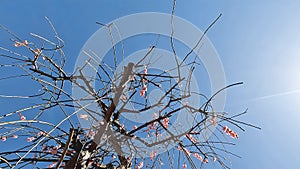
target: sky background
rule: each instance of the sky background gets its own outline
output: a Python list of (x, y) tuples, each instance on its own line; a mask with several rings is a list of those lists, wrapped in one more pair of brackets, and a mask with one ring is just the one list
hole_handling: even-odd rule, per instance
[[(241, 133), (237, 145), (228, 149), (243, 157), (241, 160), (232, 156), (232, 169), (239, 169), (264, 169), (285, 168), (294, 169), (299, 168), (300, 137), (299, 132), (300, 106), (299, 102), (300, 98), (300, 55), (298, 51), (300, 47), (300, 38), (299, 34), (300, 26), (300, 1), (284, 0), (263, 1), (255, 0), (245, 2), (229, 0), (225, 1), (192, 0), (186, 1), (178, 0), (175, 14), (191, 22), (203, 31), (221, 12), (222, 17), (207, 35), (214, 45), (223, 63), (228, 84), (240, 81), (244, 82), (243, 86), (232, 88), (228, 92), (225, 111), (236, 113), (241, 112), (248, 108), (248, 114), (240, 118), (247, 122), (260, 126), (262, 130), (247, 128), (245, 133)], [(29, 36), (29, 31), (45, 35), (52, 31), (43, 16), (49, 17), (66, 44), (64, 50), (67, 57), (67, 71), (72, 72), (77, 57), (81, 48), (87, 40), (99, 27), (95, 22), (107, 23), (122, 16), (139, 12), (158, 12), (171, 13), (172, 2), (168, 0), (120, 0), (86, 1), (72, 0), (35, 1), (29, 0), (25, 1), (17, 0), (13, 1), (7, 0), (0, 0), (0, 23), (25, 38)], [(0, 89), (0, 94), (7, 92), (7, 88), (1, 84)], [(1, 100), (0, 106), (7, 109), (5, 101)], [(0, 42), (5, 41), (0, 35)], [(6, 72), (0, 72), (1, 76)]]

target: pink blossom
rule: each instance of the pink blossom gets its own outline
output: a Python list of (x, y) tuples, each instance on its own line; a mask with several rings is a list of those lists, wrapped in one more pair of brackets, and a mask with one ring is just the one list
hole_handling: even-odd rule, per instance
[(41, 50), (37, 48), (37, 49), (34, 50), (34, 58), (37, 59), (38, 57), (42, 52)]
[(149, 127), (150, 130), (152, 130), (156, 129), (156, 123), (154, 122), (152, 122)]
[(28, 45), (28, 41), (26, 40), (24, 40), (23, 43), (23, 45)]
[(229, 128), (226, 126), (224, 126), (222, 130), (224, 131), (222, 132), (224, 132), (228, 135), (233, 138), (238, 138), (238, 134), (237, 133), (233, 131)]
[(184, 147), (182, 149), (181, 146), (179, 146), (176, 148), (180, 151), (184, 151), (183, 152), (187, 153), (188, 156), (192, 155), (191, 154), (191, 152)]
[(141, 169), (143, 166), (143, 162), (144, 161), (140, 162), (136, 168), (137, 169)]
[(187, 164), (185, 162), (183, 165), (183, 169), (186, 169), (187, 168)]
[(207, 160), (209, 159), (205, 159), (201, 162), (206, 163), (210, 162)]
[(145, 96), (145, 94), (147, 90), (147, 86), (145, 85), (143, 85), (143, 87), (141, 91), (140, 92), (140, 96)]
[(201, 157), (198, 153), (193, 153), (193, 156), (197, 158), (198, 160), (203, 161), (202, 155)]
[(88, 120), (88, 115), (84, 114), (80, 114), (79, 117), (80, 118), (86, 120)]
[(133, 128), (135, 131), (137, 128), (137, 126), (135, 124)]
[(42, 131), (41, 131), (36, 134), (39, 136), (44, 135), (46, 134)]
[(153, 150), (150, 155), (150, 160), (151, 160), (157, 155), (157, 151), (155, 150)]
[(24, 116), (20, 113), (18, 114), (19, 116), (22, 121), (26, 120), (26, 117)]
[(19, 42), (17, 42), (13, 45), (16, 47), (22, 46), (21, 45), (21, 43)]
[(34, 140), (36, 138), (34, 137), (29, 137), (25, 140), (28, 142), (30, 142)]
[(28, 45), (28, 41), (26, 40), (24, 40), (23, 43), (19, 42), (17, 42), (13, 45), (16, 47), (24, 46)]
[(217, 159), (216, 157), (213, 157), (213, 158), (214, 163)]
[(196, 143), (197, 143), (197, 140), (193, 137), (191, 136), (193, 135), (187, 134), (186, 133), (186, 136), (191, 142)]
[(144, 66), (143, 72), (146, 76), (147, 72), (147, 68), (145, 64)]
[(12, 138), (17, 139), (18, 138), (18, 134), (17, 136), (16, 134), (12, 136)]
[(166, 128), (168, 128), (169, 118), (167, 117), (163, 119), (163, 126)]
[(7, 137), (6, 136), (2, 136), (1, 139), (3, 142), (7, 140)]
[(52, 168), (55, 167), (55, 166), (57, 162), (52, 162), (48, 167), (48, 168)]

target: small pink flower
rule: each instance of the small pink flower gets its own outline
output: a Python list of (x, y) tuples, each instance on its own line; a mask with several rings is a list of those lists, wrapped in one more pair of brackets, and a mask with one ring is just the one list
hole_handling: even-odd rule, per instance
[(7, 140), (7, 137), (6, 136), (2, 136), (1, 139), (3, 142)]
[(201, 162), (206, 163), (210, 162), (207, 160), (209, 159), (205, 159)]
[(57, 162), (52, 162), (48, 167), (48, 168), (52, 168), (55, 167), (55, 166)]
[(146, 76), (147, 72), (147, 68), (145, 64), (144, 66), (143, 72)]
[(201, 157), (198, 153), (193, 153), (193, 156), (197, 158), (198, 160), (203, 161), (202, 155)]
[(156, 123), (154, 122), (152, 122), (149, 127), (150, 130), (152, 130), (156, 129)]
[(23, 43), (23, 45), (28, 45), (28, 41), (26, 40), (24, 40)]
[(157, 155), (157, 151), (155, 150), (153, 150), (150, 155), (150, 160), (152, 161), (155, 156)]
[(41, 131), (36, 134), (39, 136), (44, 135), (46, 134), (42, 131)]
[(29, 137), (25, 140), (28, 142), (30, 142), (34, 140), (36, 138), (34, 137)]
[(225, 126), (221, 129), (226, 133), (228, 131), (228, 127), (226, 126)]
[(167, 117), (163, 119), (163, 126), (166, 128), (168, 128), (169, 118)]
[(226, 126), (224, 126), (222, 130), (224, 131), (222, 132), (224, 132), (228, 135), (233, 138), (238, 138), (238, 134), (237, 133), (233, 131), (229, 128)]
[(13, 45), (16, 47), (24, 46), (28, 45), (28, 41), (26, 40), (24, 40), (23, 43), (19, 42), (17, 42)]
[(12, 138), (17, 139), (18, 138), (18, 134), (17, 136), (16, 134), (12, 136)]
[(187, 168), (187, 164), (185, 162), (183, 165), (183, 169), (186, 169)]
[(191, 142), (196, 143), (197, 143), (197, 140), (193, 137), (191, 136), (193, 135), (187, 134), (186, 133), (186, 136)]
[(179, 151), (183, 151), (183, 152), (187, 153), (188, 156), (192, 155), (191, 154), (191, 152), (184, 147), (182, 149), (179, 145), (177, 148)]
[(136, 168), (137, 169), (141, 169), (143, 166), (143, 162), (144, 161), (140, 162)]
[(88, 115), (84, 114), (80, 114), (79, 117), (80, 118), (86, 120), (88, 120)]
[(16, 47), (22, 46), (21, 45), (21, 43), (19, 42), (17, 42), (13, 45)]
[(213, 157), (213, 162), (214, 162), (218, 159), (216, 157)]
[(26, 117), (24, 116), (20, 113), (18, 114), (19, 116), (22, 121), (26, 120)]
[(140, 96), (145, 96), (145, 94), (147, 90), (147, 86), (145, 85), (143, 85), (143, 87), (141, 91), (140, 92)]
[(37, 49), (34, 50), (34, 58), (37, 59), (37, 57), (43, 52), (41, 50), (37, 48)]
[(135, 124), (133, 128), (135, 130), (138, 128)]

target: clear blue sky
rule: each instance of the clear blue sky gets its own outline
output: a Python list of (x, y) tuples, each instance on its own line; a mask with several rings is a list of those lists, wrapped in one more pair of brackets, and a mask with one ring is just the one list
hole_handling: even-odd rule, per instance
[[(239, 81), (244, 81), (246, 85), (228, 90), (228, 95), (226, 105), (226, 111), (233, 112), (241, 112), (247, 108), (249, 113), (241, 119), (262, 127), (261, 131), (246, 127), (246, 132), (240, 134), (240, 138), (235, 147), (229, 149), (242, 157), (242, 159), (232, 158), (232, 169), (264, 169), (285, 168), (294, 169), (299, 168), (300, 137), (299, 132), (300, 106), (299, 102), (300, 98), (300, 52), (300, 38), (299, 34), (300, 26), (300, 1), (283, 0), (263, 1), (255, 0), (244, 2), (230, 0), (226, 1), (190, 0), (178, 0), (176, 11), (176, 15), (188, 20), (200, 28), (204, 30), (219, 13), (223, 14), (222, 18), (210, 31), (207, 35), (215, 46), (223, 63), (228, 84)], [(65, 51), (68, 59), (67, 64), (68, 71), (72, 72), (76, 57), (85, 42), (99, 27), (94, 21), (108, 22), (122, 16), (139, 12), (160, 12), (171, 13), (172, 1), (150, 0), (108, 0), (98, 1), (94, 0), (86, 1), (72, 0), (35, 1), (29, 0), (25, 1), (17, 0), (13, 1), (7, 0), (0, 0), (0, 23), (8, 27), (19, 35), (29, 36), (28, 32), (35, 32), (45, 35), (51, 31), (43, 16), (49, 16), (59, 33), (66, 43)], [(0, 85), (0, 95), (8, 90)], [(0, 106), (8, 109), (5, 102), (1, 99)], [(0, 35), (0, 42), (4, 41)]]

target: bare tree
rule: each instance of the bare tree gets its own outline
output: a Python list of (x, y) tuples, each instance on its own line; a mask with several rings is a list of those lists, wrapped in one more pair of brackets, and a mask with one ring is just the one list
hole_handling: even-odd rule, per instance
[[(156, 59), (152, 54), (156, 51), (157, 45), (151, 46), (145, 54), (137, 60), (124, 62), (123, 44), (115, 44), (112, 29), (117, 27), (113, 24), (108, 25), (97, 23), (107, 29), (110, 34), (113, 49), (112, 62), (97, 62), (98, 55), (93, 51), (82, 51), (88, 59), (72, 73), (66, 72), (64, 66), (67, 58), (63, 52), (64, 42), (59, 36), (50, 20), (46, 18), (54, 33), (54, 38), (31, 33), (32, 39), (24, 39), (16, 35), (5, 27), (1, 26), (2, 30), (11, 36), (10, 42), (4, 45), (14, 45), (14, 49), (1, 46), (2, 51), (0, 65), (1, 71), (15, 69), (16, 74), (0, 77), (2, 84), (7, 80), (16, 79), (19, 84), (25, 79), (31, 81), (35, 91), (32, 95), (24, 96), (0, 95), (8, 99), (26, 99), (27, 105), (20, 109), (1, 114), (1, 139), (9, 144), (9, 140), (18, 139), (20, 143), (9, 150), (0, 152), (0, 166), (6, 168), (22, 168), (27, 167), (46, 168), (139, 168), (186, 168), (202, 168), (209, 162), (218, 164), (223, 168), (230, 168), (227, 156), (231, 155), (239, 157), (226, 149), (227, 145), (235, 145), (228, 138), (238, 139), (238, 134), (225, 125), (229, 125), (244, 132), (242, 125), (260, 129), (250, 124), (238, 120), (237, 118), (247, 112), (231, 115), (225, 112), (217, 112), (211, 103), (215, 96), (230, 87), (242, 84), (241, 82), (226, 86), (208, 97), (191, 89), (193, 71), (200, 66), (199, 61), (193, 54), (194, 50), (200, 45), (206, 33), (220, 17), (221, 15), (205, 30), (194, 48), (190, 49), (182, 59), (178, 61), (173, 36), (174, 32), (173, 28), (170, 43), (176, 66), (166, 70), (154, 70), (150, 68)], [(126, 119), (124, 115), (128, 114), (135, 115), (150, 111), (152, 117), (141, 123)], [(189, 115), (186, 119), (189, 127), (185, 130), (181, 130), (175, 120), (183, 112)], [(190, 104), (187, 100), (194, 95), (201, 96), (204, 101), (199, 105)], [(156, 96), (150, 103), (148, 91), (156, 89), (160, 90), (161, 94)], [(84, 93), (81, 98), (74, 98), (71, 91), (71, 86)], [(55, 122), (47, 120), (47, 114), (56, 113), (59, 121)], [(87, 68), (95, 70), (96, 77), (92, 78), (84, 74)], [(87, 123), (89, 127), (79, 126), (76, 116)], [(173, 21), (176, 1), (174, 1), (171, 24)], [(96, 110), (90, 107), (95, 104)], [(121, 61), (124, 65), (118, 67)], [(176, 72), (170, 75), (171, 71)], [(97, 83), (97, 88), (93, 84)]]

